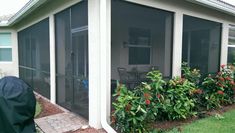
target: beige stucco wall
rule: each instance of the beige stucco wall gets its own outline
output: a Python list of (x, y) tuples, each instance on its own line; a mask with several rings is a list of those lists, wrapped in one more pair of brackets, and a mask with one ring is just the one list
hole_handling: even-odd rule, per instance
[(1, 62), (0, 60), (0, 68), (2, 72), (5, 76), (17, 76), (18, 78), (18, 53), (17, 36), (16, 31), (10, 28), (0, 28), (0, 33), (11, 33), (11, 41), (12, 45), (11, 43), (12, 49), (12, 61), (8, 62)]

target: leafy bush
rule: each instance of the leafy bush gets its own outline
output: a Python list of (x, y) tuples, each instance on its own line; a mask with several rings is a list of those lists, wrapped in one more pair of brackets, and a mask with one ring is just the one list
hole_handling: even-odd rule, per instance
[(163, 109), (162, 109), (164, 102), (164, 94), (166, 82), (162, 79), (162, 74), (158, 71), (151, 71), (147, 74), (147, 78), (151, 81), (147, 83), (143, 83), (143, 84), (144, 85), (140, 86), (140, 90), (142, 88), (145, 93), (147, 93), (151, 94), (151, 99), (152, 103), (153, 103), (151, 107), (153, 116), (154, 116), (153, 120), (157, 120), (155, 119), (163, 117), (162, 112)]
[(199, 70), (189, 68), (185, 62), (182, 67), (183, 77), (184, 78), (176, 77), (172, 79), (167, 82), (162, 79), (162, 74), (158, 71), (153, 70), (147, 74), (148, 82), (143, 82), (132, 91), (128, 90), (125, 85), (118, 85), (116, 92), (115, 97), (117, 97), (116, 101), (113, 103), (115, 110), (112, 115), (112, 122), (118, 131), (123, 132), (129, 133), (138, 132), (149, 132), (150, 129), (148, 124), (152, 122), (157, 119), (170, 120), (185, 119), (190, 116), (194, 115), (203, 110), (208, 109), (219, 107), (223, 104), (230, 104), (234, 102), (235, 83), (234, 78), (234, 71), (233, 66), (229, 66), (221, 65), (221, 71), (214, 76), (209, 75), (200, 83), (201, 75)]
[(123, 85), (119, 85), (116, 94), (113, 96), (118, 96), (116, 102), (113, 103), (115, 110), (112, 116), (112, 122), (118, 131), (126, 133), (142, 132), (146, 132), (148, 131), (148, 127), (147, 123), (149, 123), (149, 116), (152, 116), (151, 111), (148, 110), (152, 109), (150, 107), (152, 104), (150, 100), (152, 99), (145, 99), (144, 97), (136, 96), (136, 91), (130, 91)]
[(196, 84), (197, 86), (200, 82), (201, 77), (200, 70), (196, 69), (191, 69), (186, 62), (183, 62), (182, 65), (182, 69), (181, 67), (182, 73), (183, 78), (187, 79), (191, 82)]
[(220, 71), (213, 77), (210, 75), (204, 79), (202, 85), (205, 92), (205, 96), (204, 96), (206, 101), (207, 109), (218, 107), (222, 105), (223, 104), (230, 104), (234, 102), (234, 89), (235, 85), (233, 77), (233, 71), (232, 71), (230, 66), (228, 66), (222, 65), (221, 67), (221, 71)]
[(193, 111), (193, 109), (195, 106), (195, 99), (191, 98), (190, 93), (191, 95), (191, 91), (195, 90), (195, 84), (192, 83), (186, 79), (177, 77), (175, 78), (174, 78), (168, 82), (166, 89), (164, 93), (164, 102), (162, 105), (163, 111), (166, 115), (168, 119), (172, 120), (179, 119), (185, 119), (189, 116), (194, 115), (197, 113)]
[(162, 76), (160, 72), (158, 71), (152, 71), (147, 74), (147, 77), (150, 81), (150, 83), (143, 82), (140, 86), (136, 87), (133, 91), (129, 91), (124, 85), (118, 85), (118, 87), (114, 96), (117, 96), (117, 100), (113, 103), (115, 110), (112, 116), (112, 122), (115, 126), (117, 130), (120, 130), (120, 132), (148, 132), (150, 129), (147, 124), (153, 121), (154, 121), (157, 116), (158, 112), (158, 110), (161, 106), (159, 101), (161, 96), (160, 92), (162, 92), (165, 82), (166, 81), (162, 80)]

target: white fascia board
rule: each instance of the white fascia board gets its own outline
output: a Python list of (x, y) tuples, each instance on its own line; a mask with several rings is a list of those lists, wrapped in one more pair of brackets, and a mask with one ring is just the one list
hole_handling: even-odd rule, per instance
[(197, 4), (210, 8), (214, 9), (218, 11), (220, 11), (227, 14), (235, 16), (235, 8), (234, 8), (219, 1), (213, 0), (185, 0), (196, 4)]
[(1, 25), (0, 26), (11, 26), (18, 22), (23, 18), (29, 14), (33, 11), (38, 7), (47, 1), (49, 0), (30, 0), (27, 4), (12, 17), (10, 18), (7, 24)]

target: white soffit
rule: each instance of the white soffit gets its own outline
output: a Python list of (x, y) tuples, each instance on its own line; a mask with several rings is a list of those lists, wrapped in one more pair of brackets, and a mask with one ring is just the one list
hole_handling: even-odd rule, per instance
[(196, 4), (197, 4), (210, 8), (220, 11), (227, 14), (235, 16), (235, 6), (231, 5), (230, 4), (220, 0), (185, 0)]

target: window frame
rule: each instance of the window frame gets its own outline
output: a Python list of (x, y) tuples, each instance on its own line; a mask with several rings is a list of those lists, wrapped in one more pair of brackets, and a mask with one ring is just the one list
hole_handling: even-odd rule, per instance
[[(235, 42), (234, 45), (230, 44), (229, 45), (229, 41), (230, 37), (228, 33), (228, 48), (231, 47), (235, 48)], [(232, 28), (235, 32), (235, 25), (231, 25), (230, 23), (229, 28), (229, 33)], [(235, 36), (234, 39), (235, 41)]]
[[(229, 35), (231, 29), (233, 29), (235, 32), (235, 25), (229, 24), (228, 38), (227, 51), (229, 51), (229, 48), (235, 48), (235, 42), (234, 45), (230, 44), (229, 43), (230, 36)], [(229, 64), (228, 60), (229, 56), (227, 52), (227, 64)], [(235, 41), (235, 36), (234, 39)]]
[[(130, 44), (124, 44), (125, 46), (123, 47), (128, 47), (128, 65), (149, 65), (153, 62), (151, 61), (152, 59), (152, 50), (151, 41), (152, 43), (151, 31), (150, 29), (135, 27), (130, 27), (128, 28), (128, 32), (129, 40)], [(130, 52), (131, 49), (129, 48), (133, 48), (148, 49), (149, 51), (149, 60), (148, 58), (149, 62), (147, 63), (131, 63)], [(138, 37), (143, 37), (148, 40), (146, 41), (148, 42), (139, 42)], [(140, 32), (141, 31), (145, 32), (146, 35), (144, 36), (139, 34)], [(133, 37), (134, 30), (137, 31), (139, 31), (139, 33), (138, 33)], [(136, 41), (133, 41), (134, 40)]]
[(10, 32), (0, 32), (0, 36), (3, 34), (9, 34), (10, 38), (10, 45), (9, 46), (5, 45), (0, 45), (0, 49), (11, 49), (11, 60), (9, 61), (4, 61), (0, 60), (0, 63), (12, 63), (13, 62), (12, 49), (12, 33)]

